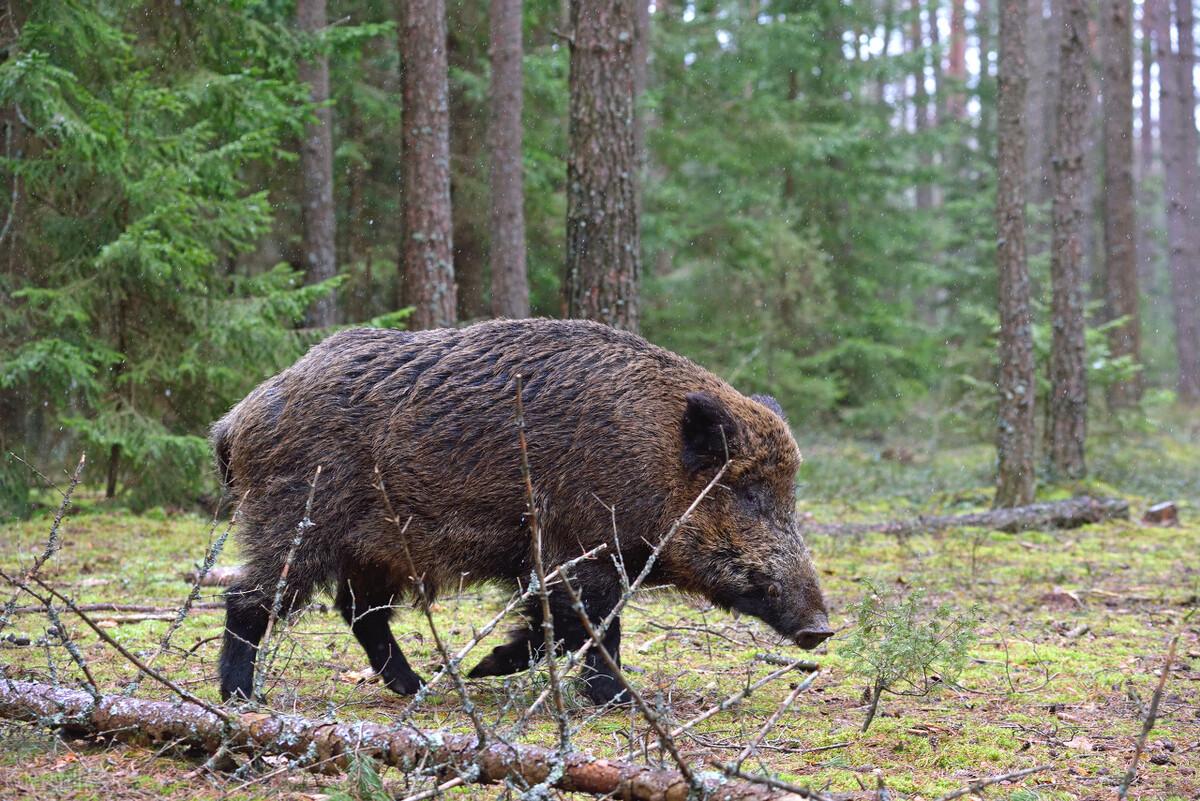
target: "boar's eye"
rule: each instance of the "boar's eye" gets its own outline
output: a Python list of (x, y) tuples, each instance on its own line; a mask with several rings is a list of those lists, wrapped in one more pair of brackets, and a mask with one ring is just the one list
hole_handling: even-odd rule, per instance
[(766, 592), (768, 596), (773, 599), (779, 598), (781, 594), (781, 588), (777, 582), (771, 582), (768, 586)]
[(741, 501), (748, 506), (756, 510), (760, 510), (764, 508), (767, 500), (767, 493), (765, 488), (758, 482), (751, 482), (742, 485), (738, 490), (738, 495)]

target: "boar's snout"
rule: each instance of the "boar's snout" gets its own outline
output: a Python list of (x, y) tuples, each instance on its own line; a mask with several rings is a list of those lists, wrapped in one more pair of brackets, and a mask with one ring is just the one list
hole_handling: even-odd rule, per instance
[(793, 637), (798, 646), (805, 650), (812, 650), (835, 633), (830, 627), (827, 618), (824, 614), (818, 614), (808, 626), (795, 632)]

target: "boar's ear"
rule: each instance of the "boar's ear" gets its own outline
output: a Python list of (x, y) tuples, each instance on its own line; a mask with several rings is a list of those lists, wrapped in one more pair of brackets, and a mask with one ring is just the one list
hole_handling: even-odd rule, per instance
[(781, 406), (775, 398), (769, 395), (763, 394), (755, 394), (751, 396), (751, 400), (755, 401), (764, 406), (774, 413), (786, 423), (788, 422), (785, 414)]
[(721, 401), (711, 394), (704, 392), (696, 392), (686, 395), (687, 405), (682, 418), (683, 450), (682, 458), (686, 469), (690, 472), (694, 472), (723, 465), (736, 449), (738, 433), (736, 421)]

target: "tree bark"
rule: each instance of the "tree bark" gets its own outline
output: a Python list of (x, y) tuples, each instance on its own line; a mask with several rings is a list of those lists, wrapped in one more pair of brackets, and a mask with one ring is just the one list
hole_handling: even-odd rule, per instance
[(454, 280), (450, 183), (448, 68), (445, 0), (403, 0), (401, 43), (403, 61), (404, 238), (403, 245), (406, 302), (415, 307), (411, 327), (418, 329), (452, 326), (456, 318), (456, 289)]
[(1194, 18), (1191, 0), (1176, 0), (1179, 49), (1175, 73), (1178, 77), (1177, 103), (1179, 110), (1176, 115), (1181, 149), (1180, 198), (1187, 206), (1180, 211), (1186, 220), (1185, 234), (1188, 238), (1189, 256), (1175, 265), (1172, 274), (1178, 367), (1177, 388), (1179, 400), (1190, 405), (1200, 404), (1200, 229), (1200, 189), (1197, 165), (1198, 147), (1195, 119), (1195, 91), (1193, 78), (1195, 65)]
[[(330, 93), (328, 58), (323, 52), (314, 52), (310, 58), (302, 60), (298, 66), (299, 80), (309, 86), (310, 99), (316, 107), (313, 112), (314, 119), (306, 123), (301, 148), (303, 243), (303, 260), (307, 284), (315, 284), (336, 276), (336, 226), (334, 198), (332, 110), (328, 104)], [(326, 0), (296, 0), (297, 27), (313, 43), (326, 24)], [(337, 308), (336, 294), (331, 290), (315, 300), (308, 312), (306, 324), (311, 327), (328, 327), (336, 324)]]
[[(1103, 75), (1103, 112), (1105, 167), (1104, 216), (1106, 316), (1108, 320), (1128, 318), (1109, 332), (1109, 349), (1114, 357), (1127, 356), (1140, 365), (1140, 332), (1135, 244), (1136, 235), (1132, 173), (1132, 47), (1131, 0), (1104, 0), (1101, 7), (1101, 22)], [(1141, 395), (1141, 378), (1139, 373), (1129, 380), (1115, 383), (1109, 387), (1108, 404), (1113, 409), (1135, 406)]]
[(1000, 9), (998, 118), (997, 193), (996, 215), (998, 235), (997, 253), (1000, 327), (998, 384), (999, 402), (997, 446), (998, 454), (998, 480), (994, 506), (1009, 507), (1027, 504), (1034, 498), (1034, 414), (1035, 376), (1030, 314), (1030, 291), (1025, 249), (1025, 135), (1023, 124), (1026, 80), (1025, 48), (1026, 0), (1002, 0)]
[[(965, 0), (951, 0), (950, 38), (946, 74), (952, 85), (947, 102), (949, 118), (960, 121), (966, 118), (966, 107), (963, 93), (967, 78), (966, 61), (966, 19)], [(985, 56), (981, 52), (981, 59)]]
[(523, 79), (522, 0), (491, 0), (490, 13), (491, 60), (492, 71), (490, 124), (489, 129), (491, 204), (490, 214), (492, 313), (495, 317), (523, 318), (529, 316), (530, 308), (527, 274), (523, 185), (523, 131), (522, 127)]
[(1049, 370), (1050, 386), (1045, 437), (1049, 464), (1055, 476), (1076, 479), (1085, 476), (1085, 450), (1088, 397), (1085, 360), (1086, 356), (1083, 282), (1082, 278), (1084, 206), (1084, 133), (1091, 94), (1087, 45), (1087, 0), (1062, 0), (1060, 15), (1062, 21), (1060, 63), (1054, 166), (1053, 226), (1051, 264), (1052, 288), (1052, 344)]
[(930, 209), (933, 204), (932, 186), (928, 181), (928, 175), (932, 166), (932, 153), (924, 137), (929, 127), (930, 102), (926, 84), (926, 57), (921, 0), (911, 0), (910, 52), (919, 55), (915, 61), (913, 106), (916, 132), (919, 138), (919, 163), (923, 174), (916, 186), (915, 199), (917, 209), (924, 210)]
[(566, 274), (563, 284), (567, 316), (597, 320), (626, 330), (637, 330), (639, 319), (640, 244), (637, 191), (637, 158), (635, 142), (633, 46), (636, 26), (634, 0), (571, 0), (570, 117), (567, 192)]
[[(510, 782), (529, 787), (545, 783), (559, 790), (637, 801), (684, 801), (691, 796), (689, 784), (680, 772), (593, 757), (577, 751), (563, 756), (546, 747), (493, 742), (480, 748), (475, 736), (418, 730), (410, 724), (388, 725), (364, 722), (338, 724), (291, 715), (236, 711), (230, 724), (194, 703), (157, 701), (114, 695), (101, 696), (98, 702), (86, 691), (16, 680), (0, 682), (0, 717), (46, 725), (77, 735), (100, 735), (140, 743), (172, 743), (213, 753), (225, 743), (266, 755), (281, 755), (296, 759), (316, 754), (323, 765), (344, 770), (354, 755), (370, 756), (406, 772), (421, 766), (446, 766), (446, 774), (464, 777), (467, 782), (488, 785)], [(760, 784), (704, 774), (702, 795), (729, 801), (799, 801), (803, 796)], [(806, 797), (827, 797), (816, 793)]]

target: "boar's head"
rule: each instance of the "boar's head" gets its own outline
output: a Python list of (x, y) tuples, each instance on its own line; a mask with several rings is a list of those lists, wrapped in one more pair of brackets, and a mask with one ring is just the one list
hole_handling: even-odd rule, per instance
[(683, 589), (701, 594), (722, 607), (758, 617), (803, 648), (812, 649), (832, 634), (817, 573), (797, 522), (794, 478), (800, 462), (800, 453), (777, 401), (767, 396), (746, 397), (730, 392), (696, 392), (688, 394), (680, 425), (683, 443), (679, 457), (690, 502), (723, 466), (727, 466), (720, 481), (698, 507), (671, 547), (668, 557), (673, 581)]

